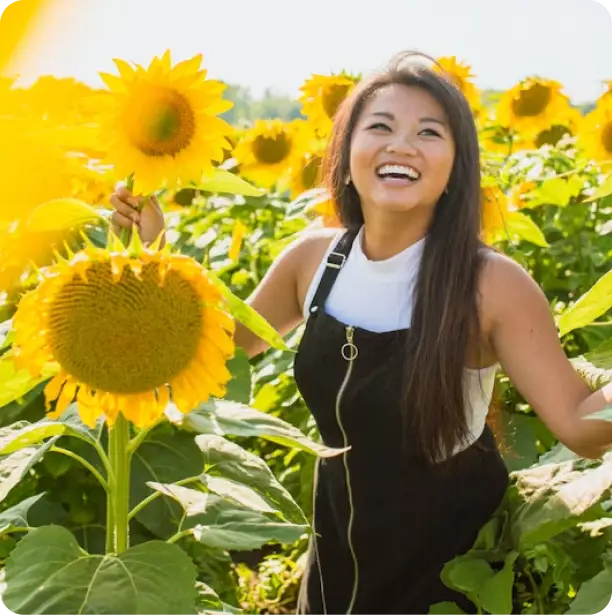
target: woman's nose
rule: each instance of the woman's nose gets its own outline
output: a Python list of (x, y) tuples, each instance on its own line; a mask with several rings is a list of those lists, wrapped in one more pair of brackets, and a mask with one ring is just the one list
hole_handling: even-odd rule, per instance
[(386, 149), (389, 153), (393, 153), (411, 155), (415, 155), (418, 151), (417, 147), (414, 145), (412, 137), (408, 136), (397, 136), (389, 142)]

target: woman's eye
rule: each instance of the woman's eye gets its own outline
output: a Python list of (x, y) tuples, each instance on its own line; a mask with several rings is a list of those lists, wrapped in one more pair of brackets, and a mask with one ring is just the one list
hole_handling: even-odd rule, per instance
[(379, 129), (386, 130), (390, 131), (391, 130), (389, 126), (383, 123), (380, 122), (376, 123), (375, 123), (368, 127), (371, 129)]
[(429, 128), (425, 129), (419, 134), (427, 133), (431, 135), (440, 137), (441, 136), (436, 130)]

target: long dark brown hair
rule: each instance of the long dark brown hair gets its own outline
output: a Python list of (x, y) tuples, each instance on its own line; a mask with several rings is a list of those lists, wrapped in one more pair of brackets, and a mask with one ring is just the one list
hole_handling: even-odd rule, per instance
[(340, 220), (348, 230), (357, 231), (364, 223), (360, 199), (352, 183), (347, 186), (344, 181), (349, 171), (351, 136), (367, 102), (373, 93), (383, 87), (395, 84), (420, 87), (433, 96), (445, 111), (455, 141), (455, 159), (446, 192), (439, 196), (427, 233), (416, 288), (416, 297), (408, 343), (403, 406), (405, 431), (416, 444), (416, 454), (432, 463), (447, 457), (457, 443), (464, 443), (468, 435), (464, 398), (464, 378), (469, 340), (478, 338), (480, 327), (477, 304), (478, 281), (483, 258), (483, 245), (480, 239), (481, 204), (479, 151), (477, 131), (469, 104), (463, 95), (447, 76), (421, 61), (413, 61), (415, 52), (405, 52), (396, 56), (385, 70), (361, 81), (340, 106), (334, 120), (334, 127), (322, 169), (324, 183), (335, 203)]

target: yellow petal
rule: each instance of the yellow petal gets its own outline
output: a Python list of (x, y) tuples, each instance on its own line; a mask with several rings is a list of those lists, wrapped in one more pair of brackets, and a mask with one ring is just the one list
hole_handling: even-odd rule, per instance
[(67, 379), (67, 375), (64, 371), (60, 371), (45, 387), (44, 391), (45, 401), (45, 407), (46, 411), (49, 411), (51, 406), (51, 402), (57, 399), (60, 394), (62, 388)]

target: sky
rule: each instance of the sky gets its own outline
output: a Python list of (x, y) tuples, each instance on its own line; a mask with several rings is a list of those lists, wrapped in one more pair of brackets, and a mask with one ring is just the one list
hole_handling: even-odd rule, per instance
[(434, 56), (453, 55), (472, 66), (476, 84), (482, 88), (506, 89), (524, 77), (536, 74), (562, 82), (565, 91), (576, 104), (593, 100), (603, 91), (602, 80), (612, 80), (612, 0), (399, 0), (216, 0), (55, 0), (54, 11), (46, 16), (34, 40), (19, 51), (12, 70), (20, 72), (22, 84), (30, 82), (40, 75), (72, 76), (99, 87), (98, 71), (114, 72), (113, 57), (144, 64), (169, 47), (175, 62), (202, 52), (210, 77), (246, 86), (258, 97), (266, 88), (297, 97), (301, 83), (313, 73), (326, 74), (342, 70), (365, 74), (384, 65), (393, 54), (403, 49), (416, 49)]

